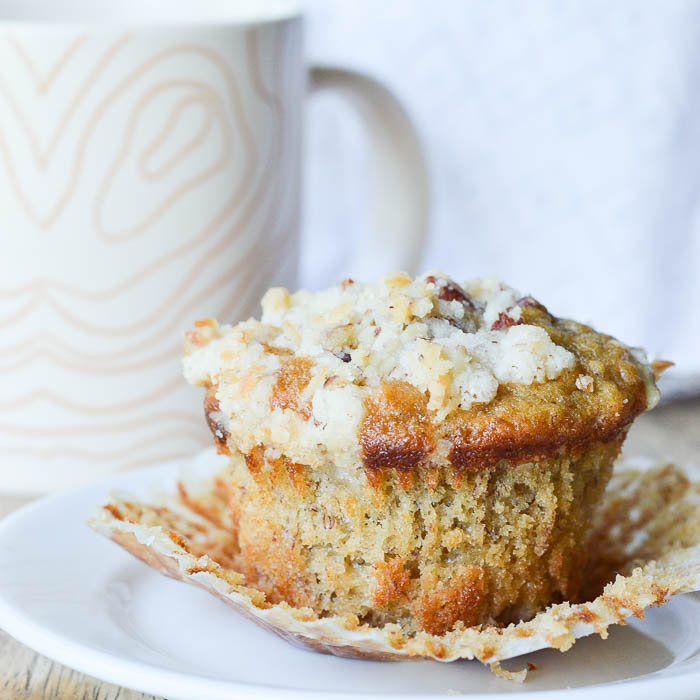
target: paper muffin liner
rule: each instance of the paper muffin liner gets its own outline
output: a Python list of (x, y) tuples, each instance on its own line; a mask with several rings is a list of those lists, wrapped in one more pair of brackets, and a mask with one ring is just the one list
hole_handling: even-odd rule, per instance
[(170, 491), (145, 503), (123, 495), (114, 495), (90, 520), (90, 526), (162, 573), (207, 590), (240, 613), (289, 642), (324, 653), (346, 657), (379, 660), (432, 659), (445, 662), (461, 659), (477, 659), (502, 676), (523, 681), (527, 671), (509, 672), (499, 666), (501, 661), (545, 648), (567, 651), (577, 639), (595, 633), (605, 638), (609, 625), (622, 624), (632, 615), (642, 618), (646, 607), (662, 605), (674, 595), (700, 589), (700, 470), (661, 464), (645, 469), (619, 463), (592, 525), (584, 602), (553, 604), (529, 621), (507, 626), (458, 627), (441, 636), (426, 633), (406, 634), (397, 623), (373, 628), (353, 615), (320, 617), (311, 609), (268, 603), (264, 593), (248, 585), (237, 564), (237, 537), (227, 509), (225, 480), (217, 474), (186, 485), (179, 481), (170, 485)]

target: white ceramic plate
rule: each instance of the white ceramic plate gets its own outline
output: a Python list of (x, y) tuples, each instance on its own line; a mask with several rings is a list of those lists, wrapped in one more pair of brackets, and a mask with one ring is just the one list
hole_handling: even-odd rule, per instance
[[(33, 503), (0, 522), (0, 627), (30, 647), (63, 664), (96, 677), (135, 689), (174, 699), (272, 698), (436, 698), (462, 694), (475, 698), (504, 698), (523, 692), (529, 699), (591, 697), (592, 689), (602, 697), (630, 698), (697, 699), (700, 695), (700, 594), (682, 596), (624, 627), (612, 628), (608, 641), (595, 637), (582, 638), (569, 653), (544, 650), (503, 664), (508, 668), (521, 668), (527, 660), (539, 666), (522, 686), (497, 678), (478, 662), (368, 662), (320, 655), (291, 646), (238, 615), (205, 592), (161, 576), (88, 528), (86, 521), (114, 487), (147, 497), (154, 484), (172, 484), (185, 465), (178, 461), (126, 474)], [(209, 451), (186, 468), (205, 474), (222, 463)]]

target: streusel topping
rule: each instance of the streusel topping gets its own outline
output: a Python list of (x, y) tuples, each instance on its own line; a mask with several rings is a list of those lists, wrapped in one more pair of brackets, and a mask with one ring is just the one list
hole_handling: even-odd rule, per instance
[(460, 286), (438, 271), (414, 279), (397, 272), (369, 285), (349, 280), (317, 294), (304, 291), (291, 294), (284, 288), (269, 289), (262, 301), (263, 312), (261, 321), (251, 319), (230, 327), (212, 320), (201, 322), (188, 336), (184, 365), (186, 377), (191, 383), (217, 387), (217, 397), (223, 414), (229, 416), (231, 433), (243, 451), (257, 444), (286, 443), (292, 433), (315, 444), (341, 447), (349, 435), (355, 437), (364, 413), (365, 399), (385, 381), (408, 382), (426, 395), (431, 420), (438, 424), (457, 410), (468, 410), (473, 404), (487, 404), (495, 398), (500, 385), (543, 383), (556, 378), (563, 371), (576, 365), (575, 355), (553, 342), (544, 327), (523, 323), (521, 307), (537, 303), (496, 280), (474, 280)]

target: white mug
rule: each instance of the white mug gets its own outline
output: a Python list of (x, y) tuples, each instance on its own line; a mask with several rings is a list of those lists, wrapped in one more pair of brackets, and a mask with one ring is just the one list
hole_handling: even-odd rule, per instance
[(415, 132), (397, 101), (373, 79), (341, 69), (304, 66), (301, 15), (290, 3), (222, 0), (208, 3), (90, 0), (0, 0), (0, 471), (0, 490), (37, 493), (82, 482), (102, 475), (190, 454), (209, 442), (197, 395), (181, 380), (180, 351), (183, 330), (201, 316), (235, 321), (255, 312), (260, 295), (271, 285), (295, 287), (299, 250), (300, 191), (304, 103), (307, 87), (340, 89), (357, 108), (369, 135), (372, 232), (349, 271), (396, 268), (412, 269), (417, 262), (428, 218), (425, 167)]

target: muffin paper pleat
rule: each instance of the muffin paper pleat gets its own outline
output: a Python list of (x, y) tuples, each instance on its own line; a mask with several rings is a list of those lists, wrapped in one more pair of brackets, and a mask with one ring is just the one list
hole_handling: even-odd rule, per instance
[(462, 659), (477, 659), (508, 679), (523, 680), (527, 671), (511, 672), (501, 669), (499, 662), (544, 648), (568, 651), (578, 638), (596, 633), (605, 639), (609, 625), (622, 624), (629, 616), (643, 617), (645, 608), (665, 603), (675, 594), (700, 590), (700, 475), (697, 469), (664, 464), (638, 469), (634, 463), (618, 464), (592, 526), (583, 602), (553, 604), (530, 620), (507, 626), (458, 627), (440, 636), (422, 632), (407, 635), (397, 623), (378, 628), (360, 622), (355, 615), (320, 617), (310, 609), (269, 603), (263, 593), (248, 585), (239, 570), (236, 531), (230, 524), (223, 479), (216, 473), (201, 477), (186, 485), (174, 479), (169, 492), (149, 498), (149, 504), (123, 494), (114, 494), (90, 521), (90, 526), (165, 575), (205, 589), (238, 612), (287, 641), (320, 652), (347, 657), (380, 660), (431, 659), (444, 662)]

